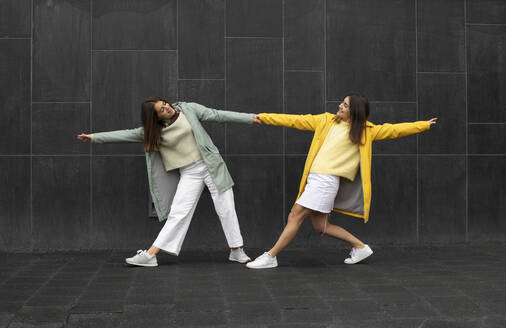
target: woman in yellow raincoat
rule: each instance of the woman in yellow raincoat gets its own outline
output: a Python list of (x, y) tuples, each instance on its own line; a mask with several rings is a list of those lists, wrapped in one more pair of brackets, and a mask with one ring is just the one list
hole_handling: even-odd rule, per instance
[(316, 232), (346, 241), (353, 247), (349, 258), (345, 259), (345, 263), (352, 264), (359, 262), (374, 253), (370, 247), (341, 227), (328, 223), (329, 212), (334, 211), (361, 218), (367, 223), (369, 215), (371, 196), (371, 179), (372, 141), (397, 138), (429, 130), (432, 124), (436, 123), (437, 118), (409, 123), (375, 125), (367, 120), (369, 113), (369, 104), (366, 98), (357, 93), (349, 93), (341, 103), (337, 114), (325, 113), (317, 115), (261, 114), (257, 117), (265, 124), (315, 131), (307, 157), (296, 202), (292, 208), (285, 227), (274, 247), (260, 256), (254, 261), (247, 264), (248, 268), (259, 269), (277, 267), (277, 256), (293, 239), (304, 219), (309, 215)]

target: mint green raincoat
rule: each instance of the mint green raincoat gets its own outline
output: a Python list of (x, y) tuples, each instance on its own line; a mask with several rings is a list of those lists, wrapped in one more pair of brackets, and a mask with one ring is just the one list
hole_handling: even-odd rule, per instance
[[(200, 122), (205, 121), (224, 123), (228, 122), (233, 123), (240, 123), (253, 124), (254, 114), (225, 111), (208, 108), (196, 103), (177, 102), (171, 106), (182, 111), (190, 123), (197, 145), (202, 157), (219, 192), (222, 192), (232, 187), (234, 183), (224, 161), (216, 147)], [(146, 157), (149, 185), (152, 198), (159, 221), (167, 219), (179, 180), (179, 169), (166, 171), (159, 152), (147, 152)], [(98, 133), (92, 134), (92, 142), (99, 143), (143, 142), (143, 127), (138, 128)]]

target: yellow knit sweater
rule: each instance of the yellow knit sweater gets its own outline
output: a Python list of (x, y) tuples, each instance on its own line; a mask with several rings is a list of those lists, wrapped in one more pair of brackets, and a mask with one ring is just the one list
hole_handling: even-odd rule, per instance
[(352, 143), (349, 137), (349, 123), (342, 121), (340, 123), (336, 122), (331, 126), (322, 146), (318, 152), (314, 160), (310, 169), (310, 173), (328, 174), (345, 178), (352, 181), (354, 180), (358, 170), (360, 159), (360, 153), (358, 145)]

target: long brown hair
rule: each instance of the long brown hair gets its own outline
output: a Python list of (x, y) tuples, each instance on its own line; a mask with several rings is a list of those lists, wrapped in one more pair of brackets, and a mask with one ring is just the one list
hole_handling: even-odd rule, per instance
[(350, 105), (350, 128), (349, 137), (352, 143), (357, 144), (361, 144), (361, 139), (362, 133), (365, 127), (370, 111), (369, 104), (367, 98), (355, 92), (349, 92), (345, 97), (349, 97)]
[(168, 102), (160, 97), (149, 97), (142, 103), (141, 108), (141, 116), (142, 124), (144, 132), (144, 151), (147, 152), (159, 151), (159, 147), (161, 142), (161, 133), (163, 126), (163, 121), (158, 118), (157, 113), (154, 106), (156, 102), (161, 101)]

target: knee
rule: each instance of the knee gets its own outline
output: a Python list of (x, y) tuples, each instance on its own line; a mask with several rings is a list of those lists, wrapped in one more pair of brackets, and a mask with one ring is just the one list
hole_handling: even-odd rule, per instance
[(288, 223), (296, 223), (300, 224), (308, 214), (303, 211), (297, 210), (292, 209), (288, 217)]
[(291, 211), (288, 217), (287, 222), (288, 223), (292, 223), (290, 224), (298, 223), (302, 222), (303, 218), (297, 215), (292, 212)]
[(322, 224), (318, 223), (319, 224), (313, 224), (313, 228), (314, 232), (318, 233), (319, 234), (323, 234), (325, 231), (325, 225), (323, 222)]

